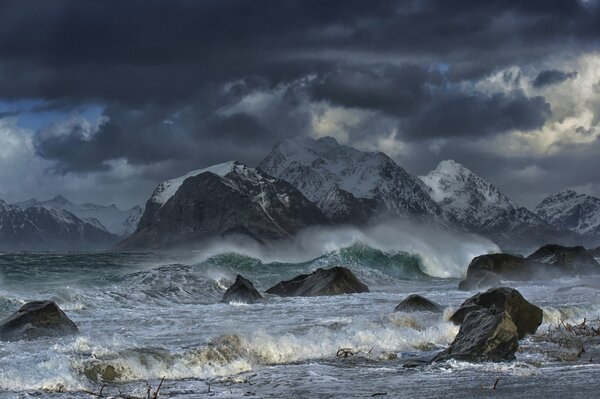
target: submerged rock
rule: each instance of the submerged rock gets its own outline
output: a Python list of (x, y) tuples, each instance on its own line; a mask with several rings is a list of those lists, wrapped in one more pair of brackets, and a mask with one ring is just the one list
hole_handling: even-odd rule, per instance
[(239, 275), (237, 275), (235, 283), (227, 289), (223, 296), (222, 301), (227, 303), (232, 302), (239, 302), (251, 304), (257, 302), (261, 301), (264, 299), (260, 293), (256, 290), (252, 282)]
[(519, 339), (523, 338), (527, 334), (534, 334), (539, 326), (542, 322), (543, 314), (542, 310), (538, 307), (528, 302), (517, 290), (505, 287), (490, 289), (483, 293), (479, 293), (466, 300), (452, 316), (450, 320), (456, 324), (460, 324), (464, 322), (469, 313), (483, 309), (494, 309), (508, 314), (518, 329)]
[(342, 267), (334, 267), (330, 269), (320, 268), (310, 274), (301, 275), (289, 281), (283, 281), (268, 289), (266, 293), (285, 297), (300, 296), (322, 296), (346, 294), (369, 292), (368, 287), (360, 281), (349, 269)]
[(583, 246), (570, 247), (566, 247), (558, 245), (547, 245), (542, 247), (527, 257), (527, 259), (544, 263), (560, 266), (566, 271), (571, 271), (586, 274), (600, 272), (600, 265), (588, 251)]
[(480, 308), (467, 313), (458, 333), (450, 347), (436, 356), (433, 361), (442, 361), (450, 358), (471, 361), (479, 361), (486, 360), (491, 361), (514, 360), (514, 355), (518, 347), (518, 329), (508, 312), (494, 307), (490, 308)]
[(29, 340), (45, 337), (58, 337), (75, 334), (79, 332), (78, 328), (54, 302), (50, 301), (34, 301), (24, 305), (19, 310), (3, 320), (0, 321), (0, 340), (6, 341)]
[(444, 308), (440, 305), (426, 298), (416, 294), (412, 294), (403, 300), (398, 304), (394, 310), (396, 312), (405, 312), (424, 311), (436, 313), (442, 313)]

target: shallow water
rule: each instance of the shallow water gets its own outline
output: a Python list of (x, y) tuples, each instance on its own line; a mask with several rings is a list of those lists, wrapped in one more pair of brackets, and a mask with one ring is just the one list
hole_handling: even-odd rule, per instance
[[(441, 279), (426, 275), (422, 257), (400, 252), (385, 252), (357, 244), (302, 263), (265, 262), (246, 256), (226, 252), (198, 261), (157, 254), (0, 254), (0, 317), (7, 316), (28, 300), (47, 299), (55, 300), (80, 328), (80, 336), (0, 344), (0, 398), (30, 397), (51, 398), (89, 397), (83, 390), (98, 392), (105, 382), (104, 395), (128, 394), (144, 397), (148, 383), (155, 388), (162, 377), (166, 377), (160, 397), (178, 398), (255, 396), (273, 398), (304, 398), (391, 397), (596, 397), (595, 383), (600, 373), (600, 366), (587, 358), (564, 361), (553, 354), (557, 345), (532, 337), (523, 340), (515, 362), (478, 364), (452, 361), (415, 369), (401, 368), (402, 359), (420, 353), (442, 349), (449, 344), (459, 329), (444, 319), (472, 293), (457, 291), (458, 278)], [(371, 293), (317, 298), (269, 298), (262, 305), (220, 304), (222, 294), (239, 273), (252, 280), (261, 291), (282, 280), (319, 268), (343, 264), (369, 286)], [(544, 309), (544, 323), (539, 330), (540, 334), (562, 318), (575, 323), (586, 317), (590, 320), (600, 317), (600, 277), (525, 284), (509, 284), (519, 289), (527, 299)], [(447, 307), (445, 315), (393, 313), (394, 306), (409, 293), (419, 293)], [(356, 355), (342, 360), (335, 356), (338, 348), (352, 348)]]

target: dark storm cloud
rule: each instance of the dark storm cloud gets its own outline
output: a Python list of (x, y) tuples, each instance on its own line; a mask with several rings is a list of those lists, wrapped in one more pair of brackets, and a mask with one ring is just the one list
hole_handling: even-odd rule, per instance
[(427, 139), (438, 137), (476, 136), (480, 137), (515, 130), (528, 131), (542, 127), (551, 113), (550, 105), (540, 96), (529, 98), (519, 91), (515, 91), (509, 94), (498, 93), (493, 95), (456, 93), (447, 93), (438, 97), (419, 109), (418, 113), (410, 118), (404, 127), (404, 132), (408, 138)]
[(569, 79), (575, 78), (577, 75), (577, 71), (568, 72), (552, 69), (550, 70), (545, 70), (540, 72), (533, 81), (532, 85), (537, 88), (541, 88), (547, 86), (555, 85), (563, 82)]
[[(398, 126), (400, 137), (425, 146), (430, 139), (487, 137), (512, 130), (532, 130), (542, 126), (552, 110), (543, 97), (528, 97), (517, 90), (507, 93), (485, 93), (464, 88), (508, 66), (529, 66), (567, 52), (570, 57), (597, 49), (600, 37), (600, 10), (595, 1), (557, 0), (456, 0), (336, 0), (203, 0), (131, 0), (126, 2), (58, 0), (0, 0), (0, 100), (41, 99), (46, 107), (70, 111), (89, 104), (104, 107), (105, 120), (92, 130), (83, 123), (64, 123), (41, 130), (34, 139), (36, 153), (56, 163), (55, 171), (62, 173), (109, 170), (112, 160), (123, 159), (132, 165), (175, 165), (165, 173), (174, 174), (230, 159), (256, 163), (278, 139), (311, 132), (310, 106), (316, 103), (370, 111), (369, 120), (358, 125), (364, 132), (350, 131), (351, 142), (382, 134), (368, 127)], [(261, 111), (240, 105), (240, 101), (258, 92), (278, 97)], [(506, 83), (518, 87), (520, 76), (506, 76)], [(541, 75), (541, 82), (558, 81)]]
[(312, 86), (311, 90), (313, 98), (317, 100), (325, 100), (337, 105), (348, 107), (382, 111), (394, 116), (405, 116), (419, 108), (423, 102), (429, 100), (430, 96), (429, 86), (437, 86), (444, 82), (440, 72), (434, 69), (409, 64), (396, 67), (388, 65), (370, 65), (366, 67), (342, 67), (325, 75)]

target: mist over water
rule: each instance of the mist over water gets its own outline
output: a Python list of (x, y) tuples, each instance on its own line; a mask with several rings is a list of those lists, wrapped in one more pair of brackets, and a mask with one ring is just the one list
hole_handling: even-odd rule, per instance
[(495, 243), (478, 235), (448, 230), (425, 224), (420, 224), (406, 220), (392, 220), (375, 225), (362, 228), (352, 226), (314, 227), (303, 230), (295, 237), (289, 241), (261, 244), (244, 237), (234, 237), (209, 241), (194, 249), (195, 255), (190, 261), (201, 262), (213, 256), (225, 253), (236, 253), (259, 259), (264, 263), (278, 262), (283, 263), (296, 263), (307, 262), (358, 244), (390, 254), (406, 253), (420, 257), (421, 262), (419, 268), (426, 274), (433, 277), (448, 278), (463, 278), (466, 274), (467, 266), (473, 257), (484, 254), (500, 252), (500, 248)]

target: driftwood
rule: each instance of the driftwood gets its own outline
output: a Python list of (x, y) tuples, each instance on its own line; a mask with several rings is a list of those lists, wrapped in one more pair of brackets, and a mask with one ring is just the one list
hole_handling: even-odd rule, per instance
[[(81, 393), (86, 394), (93, 397), (102, 398), (106, 398), (110, 397), (116, 399), (159, 399), (160, 391), (163, 385), (164, 381), (166, 377), (163, 377), (160, 382), (155, 392), (149, 384), (147, 384), (147, 391), (145, 396), (135, 396), (121, 393), (119, 390), (117, 395), (111, 395), (105, 396), (104, 391), (109, 385), (105, 384), (100, 388), (99, 392), (95, 392), (87, 390), (83, 390), (75, 391)], [(62, 385), (58, 390), (59, 393), (67, 393), (68, 391)]]

